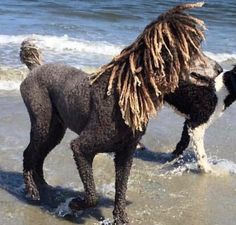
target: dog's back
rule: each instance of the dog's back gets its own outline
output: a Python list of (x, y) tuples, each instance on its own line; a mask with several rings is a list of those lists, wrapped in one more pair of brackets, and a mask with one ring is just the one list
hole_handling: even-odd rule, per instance
[[(48, 105), (53, 108), (63, 121), (66, 126), (73, 130), (80, 130), (85, 124), (88, 118), (90, 110), (90, 87), (88, 78), (88, 74), (84, 73), (84, 72), (73, 67), (60, 64), (44, 64), (43, 66), (39, 66), (33, 69), (21, 84), (20, 89), (22, 97), (25, 103), (27, 108), (31, 109), (33, 103), (31, 99), (37, 100), (37, 104), (45, 107), (45, 102), (48, 102)], [(80, 124), (72, 122), (75, 120), (82, 122)], [(70, 120), (66, 119), (68, 118), (73, 118)]]

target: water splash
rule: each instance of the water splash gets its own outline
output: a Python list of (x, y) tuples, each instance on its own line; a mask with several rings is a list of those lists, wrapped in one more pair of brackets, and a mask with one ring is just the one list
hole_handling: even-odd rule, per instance
[(236, 164), (233, 162), (229, 160), (225, 159), (218, 159), (215, 157), (209, 159), (209, 162), (213, 170), (213, 174), (214, 173), (217, 175), (232, 175), (236, 174)]
[[(159, 171), (159, 176), (181, 176), (185, 173), (191, 173), (189, 172), (196, 173), (201, 173), (201, 171), (198, 166), (196, 158), (193, 152), (188, 150), (183, 154), (183, 155), (176, 159), (172, 161), (166, 163), (162, 166), (161, 167)], [(232, 175), (236, 174), (236, 163), (226, 159), (218, 159), (216, 156), (212, 156), (208, 158), (208, 162), (210, 165), (212, 169), (212, 173), (209, 175), (217, 176)]]
[(69, 198), (64, 202), (62, 203), (56, 208), (55, 213), (58, 217), (63, 217), (70, 216), (74, 215), (74, 214), (71, 209), (70, 210), (69, 204), (73, 198)]
[(99, 222), (98, 224), (101, 225), (112, 225), (113, 224), (113, 220), (112, 220), (108, 218), (106, 219), (105, 219)]

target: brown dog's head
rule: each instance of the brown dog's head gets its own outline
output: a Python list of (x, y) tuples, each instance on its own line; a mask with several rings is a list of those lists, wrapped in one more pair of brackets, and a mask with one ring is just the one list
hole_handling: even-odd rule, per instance
[(219, 75), (219, 74), (223, 72), (223, 70), (221, 66), (214, 60), (210, 58), (204, 54), (202, 54), (202, 56), (203, 60), (195, 59), (197, 58), (192, 58), (190, 64), (190, 73), (194, 73), (201, 74), (201, 75), (209, 78), (213, 78), (213, 79)]

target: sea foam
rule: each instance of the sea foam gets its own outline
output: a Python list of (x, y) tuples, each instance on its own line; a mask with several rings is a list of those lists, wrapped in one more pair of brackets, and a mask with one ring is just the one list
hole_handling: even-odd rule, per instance
[[(63, 62), (84, 70), (89, 73), (94, 72), (95, 69), (101, 65), (108, 62), (126, 46), (104, 41), (91, 41), (73, 37), (66, 35), (58, 36), (30, 34), (28, 35), (0, 35), (0, 49), (2, 53), (2, 58), (4, 65), (10, 69), (7, 71), (8, 76), (4, 76), (3, 72), (6, 74), (6, 71), (2, 70), (2, 65), (0, 68), (0, 90), (18, 90), (20, 83), (24, 78), (17, 75), (13, 68), (18, 67), (23, 70), (24, 66), (20, 65), (19, 56), (17, 52), (20, 48), (21, 43), (24, 39), (29, 38), (35, 39), (36, 43), (42, 50), (46, 62)], [(236, 53), (213, 53), (205, 50), (206, 55), (220, 63), (225, 69), (230, 69), (236, 62)], [(26, 73), (25, 69), (22, 73)], [(12, 76), (9, 74), (14, 73)]]
[[(200, 168), (199, 170), (198, 165), (195, 156), (192, 152), (187, 150), (181, 157), (176, 159), (171, 162), (164, 164), (159, 170), (159, 175), (162, 176), (181, 176), (185, 173), (192, 173), (190, 172), (197, 173), (201, 173)], [(212, 172), (208, 174), (210, 175), (215, 176), (220, 176), (235, 175), (236, 173), (236, 164), (232, 161), (225, 159), (220, 159), (214, 156), (212, 156), (208, 158), (208, 162), (211, 168), (212, 168)]]
[(213, 53), (208, 51), (204, 51), (204, 52), (207, 56), (220, 63), (230, 60), (235, 61), (236, 63), (236, 53)]
[[(31, 34), (28, 35), (0, 35), (0, 45), (20, 45), (23, 40), (27, 38), (34, 38), (42, 49), (55, 51), (59, 53), (65, 53), (65, 51), (92, 53), (104, 55), (108, 55), (113, 56), (119, 53), (126, 45), (120, 45), (103, 41), (94, 41), (84, 40), (79, 38), (69, 37), (68, 35), (58, 36), (43, 35)], [(204, 51), (205, 54), (218, 62), (222, 62), (227, 60), (234, 59), (236, 60), (236, 53), (215, 53), (207, 51)]]
[(123, 48), (123, 46), (114, 44), (108, 42), (102, 41), (93, 41), (85, 40), (77, 38), (70, 37), (67, 35), (59, 36), (39, 35), (33, 34), (29, 34), (31, 35), (18, 35), (14, 36), (8, 35), (0, 35), (0, 45), (20, 45), (23, 40), (27, 38), (31, 38), (35, 39), (40, 48), (44, 50), (53, 50), (55, 54), (55, 51), (61, 53), (65, 54), (65, 51), (68, 52), (70, 51), (75, 52), (94, 53), (97, 54), (106, 55), (110, 55), (112, 56), (120, 52)]
[(7, 81), (4, 80), (0, 81), (0, 90), (4, 90), (8, 91), (15, 90), (19, 90), (21, 82), (22, 81)]

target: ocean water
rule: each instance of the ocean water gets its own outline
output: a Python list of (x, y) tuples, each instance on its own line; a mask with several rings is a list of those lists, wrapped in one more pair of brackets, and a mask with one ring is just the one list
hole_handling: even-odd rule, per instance
[[(96, 156), (94, 164), (94, 173), (98, 191), (101, 196), (101, 203), (94, 209), (87, 210), (77, 215), (69, 215), (68, 202), (71, 198), (83, 193), (82, 185), (77, 172), (69, 146), (70, 141), (77, 136), (69, 131), (59, 146), (48, 156), (45, 166), (46, 179), (54, 188), (48, 191), (48, 197), (39, 205), (30, 205), (24, 197), (24, 187), (22, 179), (22, 154), (29, 141), (29, 133), (30, 125), (28, 115), (19, 93), (19, 85), (26, 75), (28, 70), (19, 62), (19, 50), (21, 42), (28, 37), (34, 37), (42, 50), (45, 62), (63, 62), (90, 72), (107, 62), (135, 39), (147, 24), (163, 12), (176, 4), (191, 1), (149, 1), (136, 0), (132, 1), (96, 0), (81, 1), (71, 0), (2, 0), (0, 8), (0, 185), (0, 225), (38, 225), (97, 224), (108, 221), (112, 218), (112, 211), (114, 195), (114, 172), (112, 156), (103, 154)], [(209, 157), (209, 162), (217, 173), (206, 175), (199, 173), (191, 147), (186, 152), (184, 156), (177, 161), (169, 163), (170, 154), (180, 137), (182, 129), (183, 119), (173, 113), (170, 109), (164, 108), (157, 117), (150, 121), (147, 132), (142, 141), (149, 150), (136, 152), (127, 194), (128, 200), (127, 210), (132, 224), (169, 225), (234, 225), (236, 220), (236, 168), (235, 135), (236, 123), (235, 114), (236, 106), (232, 105), (221, 118), (208, 129), (205, 138), (206, 151)], [(206, 54), (220, 63), (224, 69), (230, 69), (236, 62), (236, 9), (235, 0), (208, 0), (203, 8), (194, 10), (194, 14), (205, 21), (208, 29), (206, 33), (206, 40), (203, 44), (203, 49)]]
[[(32, 36), (36, 38), (44, 54), (45, 62), (64, 62), (82, 68), (95, 68), (107, 62), (135, 39), (148, 23), (157, 17), (163, 12), (176, 4), (191, 1), (144, 1), (140, 0), (130, 1), (109, 1), (105, 0), (99, 1), (77, 1), (73, 0), (65, 1), (61, 0), (57, 1), (33, 0), (34, 1), (22, 0), (2, 0), (0, 11), (1, 18), (0, 25), (1, 29), (0, 36), (0, 63), (1, 67), (22, 68), (18, 55), (20, 44), (24, 38)], [(194, 14), (204, 20), (208, 29), (206, 32), (206, 40), (203, 44), (203, 48), (209, 56), (223, 64), (230, 65), (236, 62), (236, 44), (235, 40), (236, 26), (236, 8), (234, 0), (218, 1), (208, 0), (203, 8), (194, 10)]]

